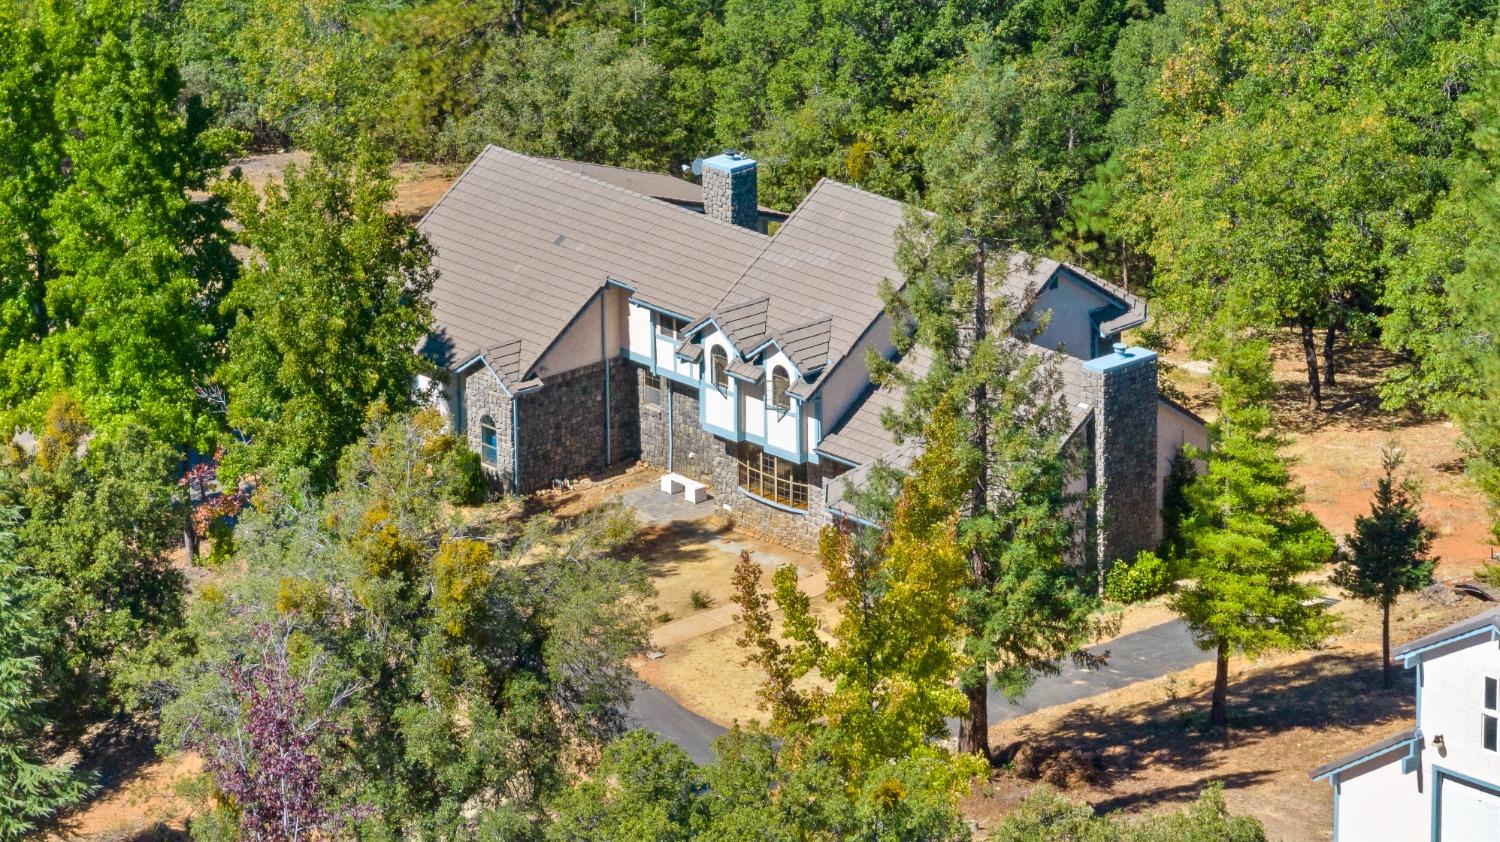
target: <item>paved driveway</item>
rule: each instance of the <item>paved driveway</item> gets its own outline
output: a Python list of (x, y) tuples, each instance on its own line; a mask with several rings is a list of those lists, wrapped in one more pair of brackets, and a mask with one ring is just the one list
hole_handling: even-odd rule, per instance
[[(1142, 681), (1181, 671), (1211, 658), (1211, 654), (1198, 650), (1184, 624), (1176, 620), (1131, 633), (1095, 648), (1096, 652), (1108, 650), (1110, 663), (1099, 671), (1080, 670), (1068, 663), (1058, 675), (1038, 678), (1023, 698), (1013, 703), (992, 690), (989, 702), (990, 725), (1051, 706), (1062, 705)], [(637, 682), (636, 693), (628, 709), (629, 725), (652, 731), (678, 744), (699, 764), (712, 761), (711, 741), (727, 729), (684, 708), (668, 695), (642, 682)], [(949, 725), (956, 731), (956, 721)]]

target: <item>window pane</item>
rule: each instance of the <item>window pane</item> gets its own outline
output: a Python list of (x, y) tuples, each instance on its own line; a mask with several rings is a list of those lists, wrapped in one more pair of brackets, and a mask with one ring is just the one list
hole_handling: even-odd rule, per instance
[(1500, 720), (1492, 716), (1484, 715), (1482, 718), (1482, 740), (1483, 748), (1492, 751), (1497, 751), (1497, 730), (1500, 730)]
[(1497, 679), (1492, 677), (1486, 677), (1484, 680), (1484, 707), (1489, 710), (1495, 710), (1497, 706), (1497, 690), (1499, 690)]

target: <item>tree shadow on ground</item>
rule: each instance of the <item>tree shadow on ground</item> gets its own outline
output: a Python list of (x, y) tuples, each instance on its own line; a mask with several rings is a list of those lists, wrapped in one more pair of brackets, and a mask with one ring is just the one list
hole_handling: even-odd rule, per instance
[(1116, 784), (1146, 771), (1166, 769), (1196, 775), (1192, 783), (1139, 793), (1124, 791), (1096, 806), (1101, 810), (1125, 809), (1147, 802), (1190, 801), (1207, 782), (1221, 780), (1230, 788), (1258, 781), (1277, 770), (1225, 769), (1234, 757), (1227, 749), (1257, 743), (1296, 728), (1361, 727), (1411, 721), (1413, 701), (1412, 678), (1403, 673), (1394, 690), (1382, 690), (1380, 667), (1369, 658), (1343, 654), (1321, 654), (1283, 669), (1267, 669), (1238, 681), (1231, 680), (1229, 696), (1231, 723), (1227, 733), (1207, 726), (1210, 688), (1195, 688), (1190, 692), (1178, 692), (1170, 681), (1160, 699), (1112, 709), (1089, 704), (1079, 705), (1041, 731), (1026, 729), (998, 755), (1006, 763), (1022, 745), (1031, 744), (1041, 757), (1072, 750), (1099, 758), (1102, 791), (1110, 792)]
[[(1337, 368), (1335, 385), (1322, 385), (1322, 408), (1313, 408), (1309, 402), (1310, 390), (1299, 336), (1293, 329), (1276, 332), (1273, 347), (1273, 358), (1284, 366), (1290, 364), (1291, 372), (1284, 371), (1277, 383), (1273, 412), (1277, 422), (1293, 433), (1306, 434), (1336, 425), (1362, 430), (1384, 431), (1421, 424), (1429, 420), (1419, 413), (1387, 410), (1382, 407), (1379, 390), (1387, 371), (1401, 363), (1397, 356), (1373, 342), (1352, 343), (1346, 336), (1337, 340), (1335, 353)], [(1319, 366), (1323, 365), (1320, 335)]]

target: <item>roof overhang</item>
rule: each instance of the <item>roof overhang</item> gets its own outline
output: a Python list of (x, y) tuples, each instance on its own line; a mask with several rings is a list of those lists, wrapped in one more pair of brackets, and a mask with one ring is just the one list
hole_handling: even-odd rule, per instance
[(1336, 783), (1338, 774), (1375, 758), (1391, 754), (1404, 748), (1411, 757), (1422, 742), (1422, 733), (1418, 728), (1407, 732), (1403, 732), (1344, 756), (1316, 769), (1309, 773), (1310, 778), (1315, 781), (1331, 778)]

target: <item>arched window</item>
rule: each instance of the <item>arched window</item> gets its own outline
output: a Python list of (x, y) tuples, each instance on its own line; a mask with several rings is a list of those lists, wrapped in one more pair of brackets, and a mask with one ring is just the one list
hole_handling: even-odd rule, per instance
[(787, 370), (779, 365), (772, 368), (770, 379), (771, 393), (771, 406), (777, 409), (784, 410), (788, 409), (787, 392), (790, 384)]
[(722, 391), (729, 388), (728, 359), (727, 353), (723, 347), (715, 345), (712, 349), (710, 355), (710, 375), (715, 386)]
[(483, 464), (490, 466), (496, 466), (498, 461), (498, 437), (493, 418), (489, 414), (480, 418), (481, 459)]

